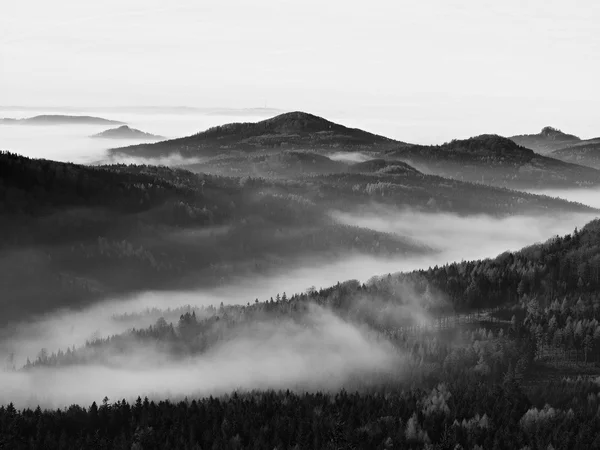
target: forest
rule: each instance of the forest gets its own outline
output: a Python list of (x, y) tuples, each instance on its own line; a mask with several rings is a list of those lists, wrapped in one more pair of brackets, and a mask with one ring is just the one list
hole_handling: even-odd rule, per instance
[[(221, 285), (234, 275), (266, 273), (308, 256), (325, 258), (353, 253), (389, 258), (401, 255), (429, 253), (433, 251), (428, 244), (393, 234), (341, 223), (331, 218), (330, 211), (367, 211), (375, 205), (398, 209), (409, 208), (428, 213), (450, 211), (465, 215), (486, 213), (497, 217), (559, 213), (594, 213), (592, 208), (562, 200), (424, 175), (406, 165), (386, 166), (372, 173), (373, 165), (361, 166), (358, 172), (298, 175), (294, 178), (240, 177), (193, 173), (182, 169), (142, 165), (87, 166), (28, 158), (5, 152), (0, 154), (0, 211), (3, 215), (0, 267), (7, 276), (0, 281), (11, 302), (3, 302), (0, 322), (19, 317), (21, 309), (42, 314), (45, 307), (65, 306), (113, 294), (151, 288), (162, 289), (198, 285)], [(35, 273), (37, 284), (25, 282)]]
[[(142, 394), (135, 400), (105, 397), (102, 403), (53, 409), (17, 409), (11, 404), (0, 407), (1, 443), (7, 448), (291, 448), (337, 448), (526, 449), (599, 448), (600, 412), (600, 300), (598, 296), (600, 249), (600, 221), (594, 221), (573, 233), (491, 259), (448, 264), (423, 270), (374, 277), (366, 283), (351, 280), (328, 288), (288, 296), (285, 292), (263, 301), (249, 299), (246, 304), (152, 310), (139, 313), (155, 320), (155, 324), (50, 353), (43, 348), (22, 367), (6, 367), (9, 372), (21, 373), (72, 366), (111, 364), (117, 354), (130, 358), (141, 349), (150, 347), (158, 354), (170, 355), (165, 364), (209, 354), (225, 342), (235, 340), (247, 326), (289, 320), (319, 332), (308, 311), (315, 305), (369, 331), (371, 339), (389, 344), (400, 357), (385, 368), (341, 380), (341, 389), (331, 387), (316, 391), (297, 385), (281, 390), (237, 390), (221, 395), (164, 399)], [(125, 313), (114, 320), (131, 320)]]

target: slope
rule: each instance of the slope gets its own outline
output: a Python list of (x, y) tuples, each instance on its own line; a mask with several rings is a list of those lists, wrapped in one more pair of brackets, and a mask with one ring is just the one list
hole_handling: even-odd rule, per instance
[(165, 139), (164, 137), (147, 133), (137, 129), (131, 128), (127, 125), (123, 125), (116, 128), (109, 129), (91, 136), (89, 137), (95, 138), (118, 139), (131, 139), (154, 140), (161, 140)]
[(379, 151), (390, 148), (399, 142), (358, 129), (349, 128), (314, 115), (302, 112), (291, 112), (279, 115), (269, 119), (254, 123), (233, 123), (215, 127), (194, 135), (153, 144), (144, 144), (112, 149), (110, 153), (149, 158), (161, 157), (178, 154), (186, 158), (208, 156), (236, 151), (245, 152), (252, 152), (260, 150), (287, 149), (322, 150), (360, 150)]
[(437, 146), (404, 145), (387, 153), (387, 158), (403, 161), (426, 173), (462, 180), (518, 189), (563, 188), (594, 186), (600, 184), (600, 172), (594, 169), (564, 162), (553, 158), (539, 155), (533, 151), (520, 146), (508, 139), (495, 135), (483, 135), (463, 140), (456, 140)]
[(510, 137), (512, 141), (519, 145), (530, 149), (541, 154), (547, 154), (557, 149), (575, 144), (581, 140), (579, 137), (565, 133), (553, 127), (547, 126), (542, 129), (538, 134), (519, 135)]
[(123, 124), (123, 122), (90, 116), (66, 115), (39, 115), (28, 118), (20, 119), (14, 119), (8, 118), (0, 119), (0, 124), (36, 125), (98, 125)]
[(567, 162), (589, 167), (600, 170), (600, 138), (577, 142), (579, 143), (568, 147), (553, 151), (549, 156)]

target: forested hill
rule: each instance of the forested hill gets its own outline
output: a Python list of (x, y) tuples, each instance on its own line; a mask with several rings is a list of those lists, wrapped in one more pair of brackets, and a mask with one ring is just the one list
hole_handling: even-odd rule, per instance
[(5, 118), (0, 120), (0, 124), (37, 125), (111, 125), (123, 124), (123, 122), (91, 116), (65, 115), (39, 115), (28, 118), (18, 119)]
[(539, 134), (534, 134), (518, 135), (510, 137), (511, 140), (520, 145), (541, 154), (548, 154), (557, 149), (576, 144), (582, 140), (577, 136), (565, 133), (558, 129), (548, 126), (542, 129)]
[[(0, 231), (2, 235), (0, 269), (6, 276), (0, 280), (7, 302), (2, 305), (2, 318), (45, 305), (50, 308), (53, 301), (70, 303), (75, 299), (139, 289), (191, 287), (200, 282), (205, 284), (224, 283), (231, 277), (270, 272), (305, 257), (328, 258), (354, 253), (385, 257), (427, 251), (426, 245), (408, 240), (400, 236), (342, 224), (332, 219), (329, 213), (333, 210), (353, 213), (377, 205), (392, 209), (409, 208), (432, 213), (443, 211), (464, 215), (485, 213), (495, 215), (593, 212), (592, 208), (562, 200), (429, 176), (399, 165), (373, 173), (326, 174), (292, 181), (257, 178), (234, 178), (192, 173), (188, 171), (163, 167), (115, 165), (94, 167), (32, 159), (8, 153), (0, 153)], [(28, 282), (34, 275), (37, 283)]]
[[(395, 235), (335, 223), (328, 215), (329, 203), (335, 196), (338, 206), (345, 203), (348, 208), (373, 199), (365, 189), (360, 196), (355, 192), (340, 202), (334, 191), (324, 200), (319, 186), (254, 179), (243, 179), (194, 174), (190, 172), (162, 167), (117, 165), (94, 167), (32, 159), (8, 153), (0, 153), (0, 228), (3, 238), (0, 244), (0, 262), (2, 298), (0, 318), (8, 321), (13, 314), (31, 313), (102, 295), (139, 289), (186, 287), (201, 282), (207, 285), (225, 282), (231, 277), (265, 273), (305, 257), (330, 258), (340, 254), (355, 253), (385, 256), (428, 251), (424, 246)], [(565, 203), (567, 207), (582, 210), (576, 205)], [(37, 283), (28, 282), (34, 276)]]
[[(103, 404), (84, 408), (72, 406), (66, 410), (16, 410), (12, 404), (0, 409), (0, 420), (8, 431), (3, 438), (6, 443), (20, 443), (36, 429), (35, 442), (43, 442), (50, 448), (78, 448), (99, 442), (138, 448), (181, 448), (191, 442), (196, 445), (250, 448), (255, 444), (292, 448), (501, 448), (597, 448), (600, 398), (596, 365), (600, 358), (600, 324), (598, 267), (600, 260), (600, 220), (592, 221), (580, 231), (492, 259), (459, 263), (422, 271), (379, 276), (363, 284), (351, 280), (325, 289), (239, 305), (159, 311), (152, 314), (164, 314), (152, 326), (94, 340), (82, 346), (52, 353), (43, 350), (20, 370), (24, 373), (86, 366), (103, 367), (117, 355), (130, 359), (141, 348), (172, 356), (169, 364), (215, 355), (212, 351), (235, 337), (250, 324), (274, 323), (297, 324), (303, 329), (315, 326), (307, 315), (312, 303), (323, 306), (349, 322), (369, 328), (375, 340), (390, 344), (403, 359), (376, 374), (350, 378), (341, 392), (306, 392), (303, 388), (277, 392), (239, 390), (225, 396), (195, 399), (193, 393), (181, 402), (142, 398), (132, 401), (104, 399)], [(420, 327), (410, 315), (430, 318), (431, 324)], [(487, 309), (481, 316), (472, 312)], [(33, 448), (24, 444), (16, 448)]]
[(464, 140), (455, 140), (439, 146), (404, 145), (387, 153), (388, 158), (401, 160), (424, 172), (456, 179), (518, 189), (551, 188), (569, 188), (600, 185), (600, 171), (591, 168), (563, 162), (556, 159), (539, 155), (533, 151), (516, 144), (509, 139), (494, 135), (482, 135)]
[(137, 129), (131, 128), (127, 125), (123, 125), (116, 128), (109, 129), (91, 136), (89, 136), (93, 138), (116, 139), (129, 139), (152, 140), (161, 140), (166, 139), (162, 136), (154, 135), (150, 133), (147, 133)]
[(254, 123), (233, 123), (214, 127), (194, 135), (153, 144), (144, 144), (112, 149), (111, 153), (115, 155), (122, 154), (147, 158), (168, 156), (175, 153), (187, 158), (207, 156), (234, 151), (250, 152), (260, 150), (285, 149), (357, 150), (379, 151), (393, 147), (398, 141), (357, 129), (347, 127), (308, 113), (300, 112), (292, 112), (279, 115), (269, 119)]
[(565, 236), (557, 236), (544, 243), (533, 245), (516, 252), (503, 253), (496, 258), (445, 265), (407, 274), (400, 274), (401, 278), (421, 277), (450, 298), (455, 310), (462, 311), (478, 308), (495, 307), (513, 303), (526, 298), (539, 300), (542, 307), (549, 306), (551, 302), (557, 299), (561, 301), (566, 297), (576, 300), (582, 296), (590, 300), (600, 300), (600, 220), (596, 219), (588, 224), (582, 229)]
[(600, 170), (600, 138), (583, 141), (571, 146), (553, 151), (550, 155), (552, 157), (567, 162), (585, 166)]

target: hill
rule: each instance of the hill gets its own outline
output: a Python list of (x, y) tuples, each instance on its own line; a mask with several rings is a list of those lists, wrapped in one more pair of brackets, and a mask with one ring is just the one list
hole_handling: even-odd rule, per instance
[[(473, 449), (494, 448), (587, 449), (598, 448), (600, 390), (597, 365), (600, 360), (600, 312), (598, 304), (600, 245), (600, 224), (595, 220), (583, 229), (536, 246), (483, 261), (467, 261), (415, 272), (390, 274), (361, 283), (353, 279), (324, 289), (245, 304), (161, 309), (117, 316), (122, 320), (155, 317), (151, 325), (97, 338), (53, 352), (41, 348), (37, 357), (5, 378), (9, 389), (23, 379), (63, 374), (89, 377), (86, 389), (101, 387), (94, 397), (105, 396), (101, 407), (88, 394), (86, 406), (16, 409), (13, 403), (0, 408), (0, 420), (5, 426), (1, 444), (44, 443), (44, 448), (87, 448), (99, 441), (111, 448), (159, 448), (153, 443), (192, 442), (196, 448), (284, 448), (410, 448)], [(122, 391), (112, 389), (107, 380), (121, 380), (112, 372), (120, 368), (132, 372), (146, 375), (149, 381), (126, 391), (132, 399), (128, 403)], [(283, 353), (301, 358), (269, 380)], [(215, 368), (223, 368), (222, 384), (205, 377), (200, 384), (197, 376)], [(46, 400), (48, 391), (33, 384), (24, 391), (34, 399)], [(339, 331), (340, 324), (369, 331), (364, 335)], [(250, 366), (261, 382), (249, 382), (245, 371)], [(425, 318), (424, 326), (409, 317), (416, 310)], [(162, 380), (171, 375), (166, 384), (151, 378), (155, 370)], [(164, 371), (163, 357), (168, 356), (168, 371)], [(70, 385), (58, 392), (62, 399)], [(180, 374), (191, 373), (192, 383)], [(277, 434), (284, 423), (286, 434)]]
[(184, 167), (189, 170), (199, 173), (209, 173), (223, 176), (252, 177), (261, 177), (273, 179), (286, 179), (301, 178), (315, 174), (323, 174), (344, 172), (348, 170), (348, 165), (342, 162), (335, 161), (324, 155), (312, 151), (292, 150), (281, 150), (283, 151), (248, 153), (231, 153), (202, 159), (198, 162), (187, 163)]
[(133, 139), (156, 140), (164, 140), (165, 138), (161, 136), (150, 134), (137, 129), (131, 128), (127, 125), (123, 125), (116, 128), (109, 129), (91, 136), (89, 137), (96, 138), (119, 139)]
[[(47, 308), (91, 301), (99, 296), (141, 289), (184, 288), (222, 283), (234, 277), (279, 270), (303, 258), (330, 258), (355, 253), (384, 257), (429, 251), (425, 245), (394, 235), (338, 223), (328, 215), (332, 210), (351, 212), (376, 205), (392, 208), (413, 208), (421, 211), (503, 215), (557, 212), (592, 212), (591, 208), (557, 199), (456, 181), (423, 174), (407, 167), (398, 172), (312, 174), (304, 179), (231, 178), (162, 167), (115, 165), (93, 167), (27, 158), (9, 153), (0, 153), (0, 230), (2, 234), (0, 266), (2, 289), (7, 301), (0, 304), (2, 317), (7, 320), (25, 310), (31, 313)], [(298, 161), (311, 165), (320, 160), (312, 155), (292, 152), (276, 163), (295, 167)], [(36, 283), (27, 282), (35, 275)]]
[(420, 172), (408, 164), (398, 161), (387, 161), (384, 159), (374, 159), (354, 164), (349, 167), (349, 171), (353, 173), (376, 173), (393, 175), (402, 174), (420, 174)]
[(522, 147), (511, 140), (497, 135), (482, 135), (464, 140), (456, 140), (437, 146), (405, 145), (387, 153), (387, 159), (403, 161), (426, 173), (467, 181), (517, 189), (560, 188), (595, 186), (600, 183), (600, 172), (594, 169), (573, 164), (537, 154), (532, 150)]
[[(0, 304), (0, 317), (5, 321), (24, 311), (40, 312), (47, 308), (64, 306), (76, 301), (82, 304), (100, 296), (140, 289), (155, 289), (214, 285), (235, 277), (278, 270), (304, 257), (331, 258), (338, 254), (355, 253), (385, 256), (429, 251), (425, 246), (394, 235), (335, 223), (327, 214), (330, 202), (341, 201), (334, 192), (326, 198), (317, 186), (284, 182), (276, 183), (261, 178), (243, 179), (214, 176), (163, 167), (114, 165), (93, 167), (27, 158), (9, 153), (0, 153), (0, 231), (3, 237), (0, 247), (0, 272), (5, 275), (0, 280), (3, 300)], [(37, 283), (27, 282), (34, 275)], [(363, 201), (371, 200), (365, 194)]]
[(66, 115), (39, 115), (33, 117), (21, 119), (12, 119), (8, 118), (0, 119), (0, 124), (39, 125), (98, 125), (119, 124), (123, 124), (123, 122), (90, 116)]
[(254, 123), (233, 123), (215, 127), (191, 136), (170, 140), (154, 144), (143, 144), (112, 149), (110, 153), (149, 158), (163, 157), (178, 154), (185, 158), (209, 156), (235, 151), (244, 152), (253, 152), (261, 150), (288, 149), (339, 151), (344, 150), (365, 150), (378, 151), (392, 147), (397, 141), (358, 129), (349, 128), (314, 115), (302, 112), (291, 112), (278, 115), (269, 119)]
[(600, 170), (600, 138), (577, 142), (577, 144), (568, 147), (553, 151), (549, 156), (567, 162), (589, 167)]
[(519, 145), (530, 149), (541, 154), (547, 154), (557, 149), (565, 147), (576, 143), (581, 140), (579, 137), (565, 133), (553, 127), (547, 126), (542, 129), (540, 133), (536, 134), (520, 135), (509, 137), (512, 141)]

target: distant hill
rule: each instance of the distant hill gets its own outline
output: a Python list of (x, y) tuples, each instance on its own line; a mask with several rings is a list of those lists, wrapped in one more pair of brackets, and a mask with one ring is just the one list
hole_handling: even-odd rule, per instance
[(374, 159), (354, 164), (349, 167), (349, 171), (355, 173), (376, 173), (392, 175), (397, 174), (420, 174), (420, 172), (410, 165), (400, 161), (387, 161), (384, 159)]
[(335, 161), (324, 155), (310, 151), (294, 150), (284, 150), (275, 152), (243, 153), (226, 154), (213, 157), (208, 157), (199, 162), (184, 165), (186, 169), (200, 173), (209, 173), (224, 176), (243, 176), (292, 179), (308, 175), (347, 172), (348, 165), (339, 161)]
[(343, 126), (314, 115), (302, 112), (291, 112), (278, 115), (272, 118), (254, 123), (233, 123), (214, 127), (194, 135), (153, 144), (143, 144), (112, 149), (112, 154), (123, 154), (148, 158), (161, 157), (178, 154), (184, 157), (196, 157), (216, 155), (233, 151), (250, 152), (261, 150), (286, 149), (319, 150), (329, 150), (333, 151), (348, 150), (354, 151), (361, 150), (379, 151), (392, 148), (401, 142), (361, 130)]
[(542, 129), (540, 133), (536, 134), (520, 135), (509, 137), (512, 141), (519, 145), (530, 149), (541, 154), (546, 154), (550, 153), (554, 150), (562, 148), (571, 145), (580, 141), (580, 137), (565, 133), (553, 127), (547, 126)]
[(574, 145), (568, 147), (553, 151), (549, 156), (566, 162), (578, 164), (600, 170), (600, 138), (596, 138), (580, 142)]
[(123, 122), (90, 116), (62, 115), (39, 115), (33, 117), (21, 119), (16, 119), (8, 118), (0, 119), (0, 124), (39, 125), (96, 125), (119, 124), (123, 124)]
[(437, 146), (405, 145), (387, 153), (387, 159), (401, 160), (426, 173), (462, 180), (518, 189), (543, 188), (567, 188), (600, 185), (600, 171), (587, 167), (580, 166), (537, 154), (532, 150), (522, 147), (511, 140), (497, 135), (482, 135), (464, 140), (456, 140)]
[(126, 125), (122, 125), (122, 126), (103, 131), (103, 132), (89, 136), (95, 138), (120, 139), (135, 139), (158, 140), (163, 140), (167, 138), (160, 136), (147, 133), (137, 129), (131, 128)]

